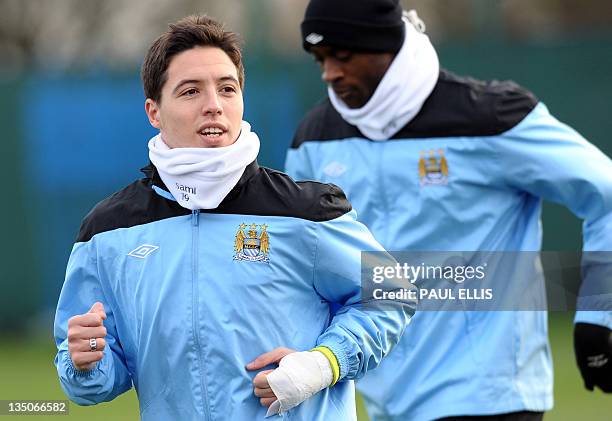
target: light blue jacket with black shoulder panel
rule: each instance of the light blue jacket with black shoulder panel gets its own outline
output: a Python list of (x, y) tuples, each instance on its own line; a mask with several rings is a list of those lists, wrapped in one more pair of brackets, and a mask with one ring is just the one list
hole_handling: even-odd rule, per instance
[[(456, 76), (443, 70), (433, 91), (416, 117), (388, 141), (371, 141), (341, 117), (327, 99), (316, 107), (302, 121), (287, 157), (286, 170), (296, 180), (316, 180), (337, 184), (345, 191), (360, 219), (388, 251), (540, 251), (542, 238), (540, 216), (542, 199), (562, 204), (583, 220), (583, 250), (602, 252), (612, 252), (612, 161), (573, 129), (555, 119), (533, 95), (511, 82), (482, 82)], [(542, 411), (552, 408), (552, 365), (547, 333), (546, 311), (424, 312), (418, 309), (399, 345), (380, 367), (359, 381), (372, 421), (420, 421), (460, 415), (487, 415), (527, 410)], [(612, 327), (610, 280), (586, 274), (582, 289), (597, 289), (596, 283), (608, 283), (601, 305), (578, 307), (603, 311), (577, 311), (576, 321)], [(500, 286), (509, 278), (508, 273), (489, 273)]]
[[(55, 336), (58, 349), (56, 364), (62, 387), (71, 400), (85, 406), (111, 400), (135, 385), (142, 420), (263, 420), (266, 412), (253, 394), (252, 379), (256, 373), (245, 370), (245, 365), (259, 355), (280, 346), (303, 350), (322, 345), (332, 350), (339, 364), (340, 381), (281, 416), (270, 419), (307, 420), (355, 419), (354, 388), (352, 381), (378, 365), (400, 337), (415, 306), (405, 302), (395, 311), (378, 312), (362, 309), (360, 250), (382, 250), (365, 226), (355, 220), (355, 215), (340, 188), (316, 183), (294, 183), (287, 175), (252, 164), (217, 209), (191, 212), (179, 206), (165, 188), (154, 167), (144, 169), (147, 176), (98, 204), (85, 219), (71, 255), (55, 318)], [(76, 371), (68, 353), (67, 328), (69, 317), (87, 312), (95, 301), (103, 302), (108, 318), (103, 322), (109, 333), (103, 359), (89, 372)], [(331, 318), (329, 309), (329, 303), (341, 303), (341, 309)]]

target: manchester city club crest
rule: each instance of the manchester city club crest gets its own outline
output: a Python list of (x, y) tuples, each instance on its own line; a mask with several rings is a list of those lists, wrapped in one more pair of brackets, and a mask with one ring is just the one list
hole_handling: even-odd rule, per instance
[(440, 149), (437, 151), (431, 150), (427, 152), (421, 150), (421, 156), (419, 160), (419, 177), (421, 186), (426, 185), (446, 185), (448, 182), (448, 178), (449, 170), (447, 161), (444, 155), (444, 151)]
[(242, 260), (269, 263), (269, 236), (267, 232), (267, 225), (263, 224), (259, 225), (253, 223), (248, 227), (248, 231), (244, 232), (247, 228), (247, 224), (242, 223), (238, 228), (235, 239), (234, 252), (235, 250), (234, 260)]

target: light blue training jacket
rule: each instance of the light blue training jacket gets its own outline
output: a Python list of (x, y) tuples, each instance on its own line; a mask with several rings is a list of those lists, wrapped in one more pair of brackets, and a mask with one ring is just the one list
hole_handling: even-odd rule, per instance
[[(565, 206), (583, 221), (584, 251), (612, 251), (612, 161), (567, 125), (558, 122), (534, 96), (511, 82), (481, 82), (456, 76), (443, 70), (434, 90), (417, 116), (388, 141), (371, 141), (342, 119), (327, 99), (307, 114), (297, 131), (286, 161), (286, 172), (296, 180), (316, 180), (337, 184), (345, 191), (360, 220), (368, 226), (378, 241), (389, 251), (539, 251), (543, 240), (540, 219), (542, 198)], [(357, 384), (366, 401), (371, 421), (425, 421), (450, 416), (498, 414), (524, 410), (543, 411), (553, 408), (553, 372), (547, 333), (547, 313), (543, 311), (449, 312), (423, 312), (417, 311), (400, 343), (386, 360)], [(580, 311), (574, 320), (612, 327), (612, 311)], [(492, 274), (500, 283), (508, 279), (508, 274)], [(609, 310), (612, 297), (608, 295), (602, 308)], [(586, 276), (583, 286), (608, 280), (590, 280)]]
[[(256, 373), (245, 370), (245, 365), (261, 354), (280, 346), (306, 351), (320, 345), (330, 348), (338, 360), (341, 380), (285, 414), (269, 418), (301, 421), (356, 419), (353, 381), (377, 365), (398, 341), (414, 309), (414, 303), (404, 302), (393, 311), (379, 312), (362, 308), (360, 250), (383, 250), (364, 225), (358, 222), (343, 193), (335, 186), (312, 183), (295, 183), (283, 173), (259, 167), (255, 161), (216, 210), (191, 212), (179, 206), (166, 189), (153, 166), (144, 169), (147, 176), (98, 204), (84, 221), (70, 257), (55, 319), (55, 339), (59, 351), (55, 360), (62, 388), (72, 401), (85, 406), (111, 400), (135, 385), (142, 420), (263, 420), (266, 412), (253, 393), (252, 381)], [(103, 302), (108, 318), (103, 322), (109, 333), (103, 359), (89, 372), (76, 371), (68, 353), (67, 330), (69, 317), (86, 313), (95, 301)], [(333, 319), (330, 315), (330, 302), (342, 304)]]

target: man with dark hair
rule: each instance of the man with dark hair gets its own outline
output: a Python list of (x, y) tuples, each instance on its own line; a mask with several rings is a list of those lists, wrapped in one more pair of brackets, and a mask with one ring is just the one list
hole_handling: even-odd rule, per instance
[[(238, 37), (209, 17), (192, 16), (175, 23), (152, 44), (143, 64), (142, 77), (147, 97), (145, 107), (151, 125), (161, 132), (148, 142), (151, 164), (142, 170), (146, 176), (101, 202), (86, 216), (71, 254), (55, 318), (55, 336), (58, 352), (55, 361), (63, 390), (77, 404), (91, 405), (110, 400), (134, 386), (138, 393), (142, 420), (260, 420), (278, 414), (302, 421), (355, 419), (353, 380), (377, 365), (397, 342), (414, 308), (414, 301), (392, 302), (393, 311), (364, 310), (361, 294), (360, 250), (383, 250), (356, 217), (342, 191), (335, 186), (313, 182), (295, 183), (286, 175), (257, 165), (259, 140), (243, 117), (243, 71)], [(341, 303), (341, 309), (331, 318), (328, 303)], [(276, 369), (253, 372), (278, 362)]]
[[(448, 252), (541, 250), (540, 212), (542, 198), (565, 205), (584, 221), (584, 251), (612, 251), (612, 161), (572, 129), (556, 120), (533, 94), (511, 82), (483, 82), (457, 76), (440, 68), (437, 53), (424, 32), (424, 25), (414, 12), (404, 14), (397, 0), (310, 0), (301, 26), (303, 46), (321, 66), (322, 79), (328, 86), (328, 98), (313, 108), (300, 124), (287, 157), (286, 170), (292, 178), (336, 183), (346, 192), (360, 219), (388, 251)], [(481, 415), (483, 420), (538, 420), (553, 405), (551, 356), (547, 336), (546, 306), (532, 311), (491, 311), (417, 312), (396, 350), (375, 370), (358, 382), (372, 421), (454, 419)], [(610, 295), (597, 295), (603, 305), (581, 305), (581, 310), (598, 309), (603, 311), (578, 311), (575, 319), (576, 357), (587, 388), (612, 392), (612, 314)], [(609, 294), (609, 278), (588, 272), (582, 288), (591, 288), (598, 282), (606, 283)], [(486, 274), (499, 285), (513, 274), (490, 271)], [(534, 254), (533, 268), (539, 268), (539, 255)], [(534, 282), (543, 281), (540, 272)]]

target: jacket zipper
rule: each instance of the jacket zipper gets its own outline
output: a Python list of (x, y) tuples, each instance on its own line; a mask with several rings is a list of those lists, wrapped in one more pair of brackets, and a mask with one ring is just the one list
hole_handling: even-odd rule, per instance
[(200, 346), (199, 309), (198, 267), (199, 261), (199, 210), (193, 210), (192, 213), (192, 296), (192, 319), (194, 335), (194, 339), (197, 353), (200, 371), (200, 380), (203, 397), (203, 411), (207, 420), (212, 420), (210, 413), (208, 399), (208, 394), (206, 384), (206, 375)]
[[(383, 160), (386, 148), (387, 145), (383, 144), (382, 143), (381, 148), (378, 148), (380, 152), (377, 158), (378, 165), (377, 170), (377, 178), (379, 181), (378, 190), (380, 193), (380, 203), (382, 204), (383, 212), (382, 214), (388, 217), (390, 212), (389, 205), (389, 201), (387, 197), (387, 192), (385, 186), (384, 174), (387, 172), (382, 167)], [(386, 222), (383, 238), (377, 240), (384, 244), (388, 244), (390, 239), (390, 224)]]

